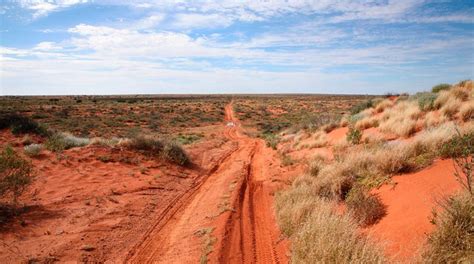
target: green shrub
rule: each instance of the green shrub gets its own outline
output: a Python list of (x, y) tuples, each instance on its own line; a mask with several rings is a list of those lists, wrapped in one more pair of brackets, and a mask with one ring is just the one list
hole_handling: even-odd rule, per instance
[(353, 187), (347, 196), (346, 201), (347, 207), (352, 216), (363, 226), (368, 226), (374, 224), (379, 220), (386, 214), (386, 210), (379, 197), (368, 193), (361, 187)]
[(432, 223), (437, 226), (436, 230), (429, 236), (428, 242), (428, 247), (426, 251), (423, 255), (426, 263), (474, 263), (474, 196), (466, 193), (461, 195), (449, 198), (440, 203), (441, 209), (439, 212), (434, 211)]
[(199, 140), (205, 136), (202, 134), (188, 134), (186, 135), (178, 135), (175, 139), (177, 142), (183, 145), (186, 145), (191, 144)]
[(268, 133), (266, 134), (262, 134), (261, 138), (262, 137), (265, 140), (267, 147), (271, 147), (272, 149), (276, 150), (279, 142), (279, 137), (273, 134), (268, 134)]
[(437, 95), (436, 93), (425, 92), (421, 92), (423, 93), (418, 93), (413, 96), (412, 99), (416, 100), (418, 103), (420, 110), (425, 111), (430, 111), (435, 109), (434, 104), (435, 99), (436, 101)]
[(450, 84), (442, 83), (443, 84), (439, 84), (432, 87), (432, 91), (433, 93), (437, 93), (443, 90), (447, 90), (451, 88), (451, 85)]
[(38, 157), (40, 155), (43, 148), (43, 145), (39, 144), (31, 144), (29, 145), (24, 147), (24, 153), (29, 156), (32, 157)]
[(346, 137), (347, 141), (353, 144), (359, 144), (361, 140), (362, 136), (362, 132), (359, 130), (353, 127), (350, 127), (346, 135)]
[(443, 158), (454, 158), (461, 157), (474, 154), (474, 132), (472, 132), (467, 134), (454, 136), (452, 139), (442, 145), (440, 149), (440, 156)]
[(351, 110), (351, 114), (353, 115), (357, 114), (362, 111), (366, 109), (374, 106), (373, 100), (371, 99), (370, 99), (366, 101), (358, 104), (352, 107)]
[(31, 182), (32, 180), (32, 167), (31, 163), (24, 159), (19, 156), (11, 147), (8, 147), (1, 152), (0, 153), (0, 198), (4, 198), (10, 196), (12, 199), (13, 204), (17, 204), (17, 199)]
[(0, 116), (0, 129), (10, 128), (13, 134), (18, 135), (20, 134), (31, 133), (37, 134), (43, 136), (48, 136), (48, 130), (41, 126), (35, 121), (27, 117), (16, 114), (5, 114)]
[(174, 142), (167, 142), (164, 146), (162, 154), (163, 158), (167, 160), (182, 166), (187, 165), (190, 163), (190, 159), (185, 151), (178, 143)]

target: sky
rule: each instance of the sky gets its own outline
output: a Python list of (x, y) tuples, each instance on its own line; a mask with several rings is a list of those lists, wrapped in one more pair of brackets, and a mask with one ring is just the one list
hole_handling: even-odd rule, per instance
[(270, 1), (231, 1), (103, 0), (14, 1), (0, 0), (0, 95), (71, 95), (94, 94), (275, 93), (378, 94), (427, 90), (437, 83), (453, 83), (474, 77), (474, 1), (373, 0)]

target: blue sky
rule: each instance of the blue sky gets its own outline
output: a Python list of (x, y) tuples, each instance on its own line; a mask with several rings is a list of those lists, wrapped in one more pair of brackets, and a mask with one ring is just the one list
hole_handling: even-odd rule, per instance
[(425, 90), (440, 82), (453, 83), (474, 77), (474, 1), (429, 1), (417, 0), (351, 1), (347, 0), (333, 1), (226, 1), (133, 1), (107, 0), (17, 1), (1, 0), (0, 5), (0, 94), (7, 95), (207, 93), (321, 93), (380, 94), (388, 92), (413, 92)]

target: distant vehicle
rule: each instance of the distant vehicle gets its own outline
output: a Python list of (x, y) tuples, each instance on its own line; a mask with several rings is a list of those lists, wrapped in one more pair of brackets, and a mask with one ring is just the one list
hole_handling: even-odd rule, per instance
[(234, 127), (235, 126), (234, 122), (228, 122), (227, 125), (229, 127)]

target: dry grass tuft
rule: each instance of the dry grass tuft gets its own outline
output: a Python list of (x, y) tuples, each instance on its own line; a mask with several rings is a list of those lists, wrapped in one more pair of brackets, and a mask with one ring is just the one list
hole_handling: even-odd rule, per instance
[(459, 110), (459, 115), (460, 119), (464, 121), (468, 121), (474, 119), (474, 101), (470, 101), (462, 105)]
[(425, 263), (474, 263), (474, 235), (472, 229), (474, 225), (474, 196), (467, 193), (450, 198), (440, 203), (441, 209), (438, 215), (435, 211), (433, 222), (438, 228), (429, 237), (429, 242), (427, 250), (423, 253)]
[(416, 132), (417, 122), (415, 121), (423, 115), (417, 103), (413, 101), (402, 101), (397, 104), (392, 108), (388, 109), (382, 116), (382, 120), (379, 127), (382, 132), (391, 133), (395, 134), (399, 136), (407, 137), (411, 135)]
[(392, 100), (388, 99), (384, 100), (378, 104), (377, 105), (375, 108), (375, 112), (377, 113), (381, 113), (386, 110), (385, 109), (393, 107), (394, 104)]
[(341, 127), (345, 127), (349, 125), (349, 120), (350, 116), (346, 115), (344, 115), (341, 119), (339, 125)]
[(326, 200), (311, 195), (311, 187), (303, 183), (286, 191), (279, 193), (276, 199), (278, 220), (281, 228), (284, 234), (292, 238), (292, 262), (297, 263), (385, 263), (386, 261), (381, 250), (377, 245), (366, 237), (359, 234), (356, 223), (347, 215), (337, 215), (333, 210), (334, 204)]
[(356, 122), (355, 127), (357, 129), (362, 130), (367, 129), (372, 127), (376, 127), (379, 125), (379, 121), (378, 118), (371, 116), (370, 117), (366, 117)]
[(424, 120), (424, 127), (427, 128), (433, 127), (446, 122), (447, 120), (446, 116), (442, 115), (439, 112), (433, 111), (426, 113)]
[(461, 100), (455, 97), (450, 97), (446, 103), (441, 107), (440, 112), (445, 116), (449, 118), (453, 118), (454, 116), (459, 110), (461, 108), (462, 102)]
[(383, 204), (378, 196), (370, 194), (362, 188), (358, 187), (354, 187), (350, 192), (346, 200), (347, 207), (352, 216), (356, 219), (361, 226), (367, 226), (372, 225), (379, 221), (382, 217), (386, 215), (386, 208)]

